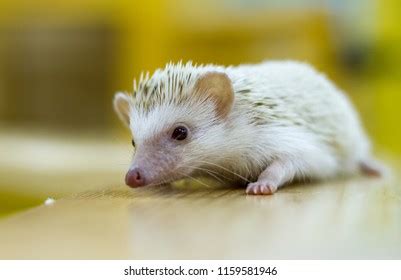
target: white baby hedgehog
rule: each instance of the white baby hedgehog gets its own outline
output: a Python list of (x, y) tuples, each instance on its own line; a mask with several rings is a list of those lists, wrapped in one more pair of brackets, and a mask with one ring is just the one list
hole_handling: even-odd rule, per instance
[(275, 61), (252, 65), (241, 65), (237, 67), (226, 67), (213, 65), (169, 64), (163, 69), (157, 70), (151, 77), (142, 75), (137, 86), (135, 82), (132, 96), (120, 93), (116, 94), (114, 104), (116, 112), (132, 132), (135, 152), (130, 168), (126, 176), (126, 184), (132, 187), (161, 184), (190, 176), (209, 176), (231, 183), (247, 183), (247, 194), (272, 194), (280, 187), (296, 179), (322, 179), (364, 171), (370, 174), (379, 174), (379, 170), (370, 159), (369, 142), (356, 113), (346, 96), (322, 75), (306, 64), (288, 61)]

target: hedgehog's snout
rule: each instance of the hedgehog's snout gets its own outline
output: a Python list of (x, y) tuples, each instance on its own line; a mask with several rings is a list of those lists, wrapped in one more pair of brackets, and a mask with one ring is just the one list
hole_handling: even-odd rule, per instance
[(136, 167), (131, 169), (127, 172), (125, 179), (126, 185), (127, 185), (134, 188), (137, 187), (145, 186), (146, 184), (146, 180), (144, 172), (140, 168)]
[(182, 177), (182, 173), (189, 174), (183, 166), (184, 143), (176, 144), (177, 140), (181, 141), (183, 137), (187, 135), (187, 130), (182, 126), (177, 126), (174, 131), (174, 139), (164, 137), (164, 133), (160, 136), (156, 135), (156, 136), (136, 145), (135, 153), (128, 171), (125, 177), (125, 182), (127, 186), (134, 188), (155, 185), (165, 184)]

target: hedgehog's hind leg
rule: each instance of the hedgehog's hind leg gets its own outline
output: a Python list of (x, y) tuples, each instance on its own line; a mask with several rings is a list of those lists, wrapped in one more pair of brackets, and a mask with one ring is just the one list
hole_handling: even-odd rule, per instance
[(281, 160), (274, 160), (259, 176), (257, 182), (249, 183), (246, 189), (246, 193), (252, 195), (269, 195), (275, 193), (279, 187), (293, 179), (296, 173), (296, 170), (290, 162), (285, 162)]

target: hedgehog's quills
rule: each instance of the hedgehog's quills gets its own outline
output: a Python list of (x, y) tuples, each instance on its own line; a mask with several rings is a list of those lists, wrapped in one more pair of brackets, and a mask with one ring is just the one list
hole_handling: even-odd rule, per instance
[(117, 93), (114, 100), (114, 106), (119, 118), (131, 129), (135, 151), (131, 166), (126, 176), (126, 184), (132, 187), (161, 184), (190, 176), (210, 176), (228, 183), (247, 183), (247, 194), (272, 194), (280, 187), (296, 179), (322, 179), (356, 173), (362, 165), (364, 170), (373, 170), (370, 162), (369, 141), (351, 104), (344, 94), (322, 75), (306, 64), (288, 61), (278, 61), (234, 67), (226, 67), (211, 65), (169, 64), (163, 69), (158, 70), (151, 76), (142, 74), (138, 84), (134, 81), (134, 91), (132, 95)]

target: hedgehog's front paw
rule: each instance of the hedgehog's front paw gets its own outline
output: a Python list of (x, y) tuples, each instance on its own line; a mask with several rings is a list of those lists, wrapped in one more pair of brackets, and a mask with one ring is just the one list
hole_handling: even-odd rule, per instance
[(274, 185), (264, 181), (256, 181), (258, 182), (250, 183), (249, 183), (246, 189), (246, 194), (251, 195), (270, 195), (276, 192), (277, 190), (277, 186)]

